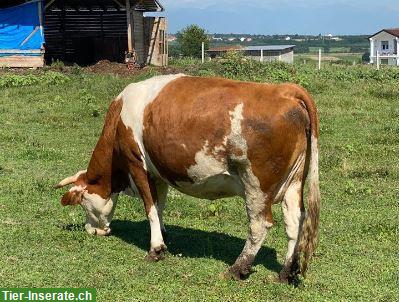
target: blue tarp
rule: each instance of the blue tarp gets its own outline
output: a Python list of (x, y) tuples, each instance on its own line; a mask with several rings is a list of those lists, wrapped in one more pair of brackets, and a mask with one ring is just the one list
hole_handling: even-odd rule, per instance
[(39, 12), (43, 12), (43, 6), (39, 10), (39, 5), (42, 6), (43, 2), (38, 0), (30, 2), (17, 6), (0, 10), (0, 50), (17, 50), (21, 51), (28, 50), (40, 50), (44, 42), (44, 37), (43, 30), (40, 23), (40, 19), (44, 19), (39, 17)]

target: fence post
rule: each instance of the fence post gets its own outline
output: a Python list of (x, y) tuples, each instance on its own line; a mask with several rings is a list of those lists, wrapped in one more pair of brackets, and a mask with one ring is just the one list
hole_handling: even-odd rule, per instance
[(380, 54), (378, 50), (377, 50), (376, 54), (377, 66), (377, 70), (381, 69), (380, 68)]
[(321, 49), (319, 49), (318, 60), (318, 70), (322, 69), (321, 68)]
[(261, 53), (260, 62), (263, 62), (264, 60), (264, 54), (263, 49), (261, 49)]
[(202, 63), (206, 62), (205, 61), (205, 44), (206, 43), (202, 42)]

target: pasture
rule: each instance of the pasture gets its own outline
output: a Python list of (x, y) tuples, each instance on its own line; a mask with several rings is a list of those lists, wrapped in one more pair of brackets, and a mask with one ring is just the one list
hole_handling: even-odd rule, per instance
[(320, 159), (322, 206), (319, 244), (305, 279), (296, 287), (275, 283), (273, 279), (282, 266), (287, 243), (280, 205), (274, 205), (275, 226), (270, 230), (254, 264), (254, 273), (241, 282), (223, 280), (218, 276), (233, 263), (243, 247), (247, 233), (247, 218), (242, 200), (235, 198), (212, 201), (195, 199), (170, 190), (164, 218), (168, 232), (167, 243), (169, 251), (165, 261), (150, 263), (145, 260), (149, 242), (149, 228), (141, 200), (125, 197), (120, 199), (112, 225), (113, 234), (106, 238), (89, 236), (84, 229), (84, 213), (80, 207), (61, 207), (60, 198), (65, 190), (55, 191), (52, 186), (63, 178), (87, 167), (91, 153), (101, 132), (104, 116), (109, 103), (128, 83), (144, 79), (163, 71), (150, 68), (131, 76), (91, 73), (76, 67), (63, 72), (48, 70), (14, 74), (9, 71), (0, 71), (0, 278), (2, 287), (96, 287), (99, 301), (383, 301), (399, 301), (398, 247), (399, 221), (399, 70), (386, 68), (378, 72), (367, 67), (326, 66), (320, 73), (312, 65), (295, 67), (278, 64), (261, 65), (228, 58), (220, 63), (208, 63), (202, 66), (176, 61), (170, 69), (206, 76), (218, 75), (245, 80), (272, 82), (294, 81), (303, 85), (310, 90), (318, 106), (321, 125)]

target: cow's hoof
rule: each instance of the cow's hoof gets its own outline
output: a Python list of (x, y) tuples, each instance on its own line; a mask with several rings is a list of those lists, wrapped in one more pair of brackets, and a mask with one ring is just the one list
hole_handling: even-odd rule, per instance
[(251, 273), (251, 269), (233, 265), (226, 271), (221, 274), (221, 278), (228, 280), (234, 280), (238, 281), (246, 279), (250, 274)]
[(287, 271), (283, 269), (276, 277), (275, 279), (276, 282), (284, 284), (297, 285), (299, 281), (298, 280), (298, 275), (294, 273), (287, 273)]
[(150, 250), (147, 255), (146, 259), (151, 262), (156, 262), (165, 258), (165, 254), (167, 250), (167, 246), (163, 244), (163, 245), (160, 246)]
[(275, 282), (285, 284), (289, 284), (289, 279), (288, 275), (284, 272), (281, 272), (275, 276)]

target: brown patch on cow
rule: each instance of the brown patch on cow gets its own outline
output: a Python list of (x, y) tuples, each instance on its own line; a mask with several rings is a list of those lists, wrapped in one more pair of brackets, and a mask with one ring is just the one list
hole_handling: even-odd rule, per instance
[(145, 148), (160, 174), (173, 184), (179, 181), (192, 182), (187, 173), (188, 168), (196, 164), (195, 159), (195, 154), (207, 146), (207, 154), (222, 162), (227, 163), (227, 154), (231, 153), (228, 145), (223, 144), (226, 136), (231, 132), (231, 124), (229, 111), (233, 111), (235, 106), (241, 102), (241, 96), (235, 93), (235, 86), (231, 81), (220, 79), (212, 79), (189, 77), (182, 77), (172, 82), (165, 87), (153, 102), (146, 107), (144, 114), (144, 124), (143, 137)]
[(117, 136), (116, 147), (120, 164), (118, 165), (125, 175), (130, 174), (144, 202), (146, 213), (148, 215), (152, 206), (157, 200), (157, 193), (155, 183), (151, 176), (144, 168), (144, 164), (142, 160), (142, 154), (137, 142), (136, 142), (131, 128), (127, 128), (124, 123), (120, 119), (117, 129)]
[(99, 195), (104, 199), (109, 197), (112, 191), (112, 183), (113, 161), (116, 133), (118, 122), (120, 119), (120, 115), (122, 107), (122, 100), (119, 99), (112, 102), (106, 115), (105, 121), (101, 135), (97, 143), (90, 160), (86, 175), (86, 179), (88, 185), (87, 189), (89, 193), (94, 193)]
[[(120, 155), (118, 147), (116, 143), (117, 131), (117, 126), (120, 120), (120, 114), (122, 107), (122, 100), (118, 99), (111, 103), (107, 112), (103, 128), (102, 133), (91, 156), (87, 172), (80, 175), (74, 184), (78, 186), (85, 187), (88, 193), (98, 195), (105, 199), (109, 198), (112, 192), (119, 192), (125, 189), (128, 185), (128, 180), (125, 163)], [(83, 193), (71, 192), (67, 192), (63, 197), (61, 201), (63, 205), (74, 205), (80, 203)]]
[(63, 196), (61, 200), (61, 204), (64, 206), (70, 205), (73, 206), (80, 204), (82, 199), (83, 193), (83, 191), (67, 191)]
[(285, 180), (299, 155), (307, 150), (307, 130), (309, 127), (309, 119), (307, 113), (301, 106), (301, 101), (294, 97), (297, 95), (291, 86), (281, 85), (275, 86), (266, 86), (260, 89), (264, 92), (257, 94), (259, 98), (255, 101), (249, 102), (244, 104), (243, 113), (244, 120), (242, 126), (243, 135), (248, 145), (248, 150), (247, 155), (250, 162), (254, 174), (260, 182), (261, 190), (270, 197), (266, 202), (266, 221), (273, 223), (271, 208), (271, 203), (276, 202), (274, 198)]

